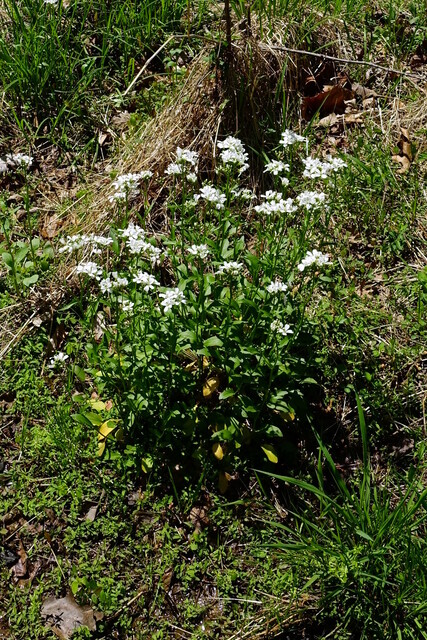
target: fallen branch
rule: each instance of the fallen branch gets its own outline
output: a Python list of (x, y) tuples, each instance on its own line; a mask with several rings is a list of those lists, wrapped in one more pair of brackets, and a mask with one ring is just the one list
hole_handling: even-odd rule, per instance
[(332, 56), (326, 54), (318, 53), (281, 46), (260, 44), (260, 49), (269, 50), (269, 49), (304, 55), (344, 63), (368, 66), (379, 69), (386, 72), (414, 78), (421, 80), (426, 80), (423, 76), (406, 71), (402, 71), (380, 65), (369, 61), (349, 59)]

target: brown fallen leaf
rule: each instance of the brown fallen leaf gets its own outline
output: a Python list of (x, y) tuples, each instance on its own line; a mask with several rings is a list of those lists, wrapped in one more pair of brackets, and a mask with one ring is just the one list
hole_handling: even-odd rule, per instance
[(371, 98), (377, 97), (378, 95), (375, 91), (357, 83), (352, 83), (351, 88), (355, 95), (360, 96), (362, 99)]
[(190, 520), (193, 525), (197, 531), (200, 531), (203, 527), (208, 525), (209, 521), (208, 515), (208, 511), (205, 507), (201, 506), (196, 506), (191, 509), (190, 514)]
[(78, 605), (70, 592), (66, 597), (58, 599), (53, 596), (44, 601), (41, 610), (41, 616), (46, 619), (47, 626), (50, 626), (54, 634), (62, 640), (69, 640), (76, 629), (80, 627), (86, 627), (91, 631), (96, 631), (96, 617), (91, 607)]
[(60, 230), (62, 225), (62, 221), (58, 217), (56, 214), (55, 215), (46, 217), (43, 226), (40, 231), (40, 235), (45, 239), (51, 239), (56, 237)]
[(409, 131), (405, 128), (401, 128), (401, 135), (398, 144), (400, 150), (400, 154), (392, 156), (392, 160), (400, 164), (402, 166), (396, 172), (400, 174), (407, 172), (410, 168), (413, 157)]
[(27, 563), (28, 557), (27, 559), (27, 554), (25, 550), (21, 541), (19, 543), (18, 554), (19, 558), (16, 564), (12, 566), (11, 571), (14, 577), (15, 581), (26, 577), (28, 572)]
[(312, 97), (303, 98), (301, 109), (301, 115), (304, 120), (310, 120), (318, 111), (321, 118), (322, 118), (332, 113), (343, 114), (346, 108), (346, 101), (352, 100), (354, 98), (354, 94), (351, 90), (345, 89), (338, 85), (331, 88), (331, 90), (319, 93)]

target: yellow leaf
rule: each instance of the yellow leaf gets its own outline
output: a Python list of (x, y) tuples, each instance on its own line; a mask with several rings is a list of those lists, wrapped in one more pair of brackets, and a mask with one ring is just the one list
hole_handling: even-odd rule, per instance
[(227, 492), (228, 486), (229, 483), (227, 477), (225, 476), (230, 474), (225, 474), (224, 472), (220, 471), (219, 476), (218, 486), (221, 494), (223, 494)]
[(212, 449), (213, 453), (218, 460), (222, 460), (224, 456), (224, 450), (220, 443), (215, 443), (212, 445)]
[(151, 469), (152, 469), (153, 465), (153, 461), (152, 457), (148, 454), (141, 461), (141, 466), (143, 473), (148, 474)]
[(91, 399), (90, 402), (91, 408), (96, 411), (101, 411), (105, 410), (106, 406), (106, 404), (102, 401), (94, 399)]
[(104, 438), (103, 440), (98, 442), (98, 450), (97, 454), (100, 458), (104, 452), (106, 444), (106, 440)]
[(117, 420), (115, 420), (111, 419), (101, 424), (99, 428), (98, 437), (99, 440), (102, 440), (106, 438), (116, 427)]
[(214, 392), (218, 389), (220, 385), (220, 381), (218, 376), (214, 376), (214, 377), (209, 378), (205, 383), (203, 387), (203, 396), (208, 399), (212, 396)]
[(283, 419), (286, 422), (293, 421), (295, 418), (295, 414), (292, 412), (284, 411), (280, 411), (280, 415)]
[(278, 461), (278, 457), (274, 448), (273, 445), (269, 444), (265, 444), (261, 446), (262, 449), (266, 455), (269, 461), (276, 464)]
[(124, 432), (122, 428), (120, 426), (115, 433), (115, 435), (116, 441), (121, 442), (124, 440)]

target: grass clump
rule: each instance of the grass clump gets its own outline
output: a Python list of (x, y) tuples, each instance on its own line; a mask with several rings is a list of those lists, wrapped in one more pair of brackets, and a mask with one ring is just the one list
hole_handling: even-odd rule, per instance
[[(317, 485), (291, 477), (274, 476), (311, 496), (309, 510), (305, 511), (300, 506), (297, 512), (292, 512), (295, 522), (294, 526), (279, 525), (283, 539), (273, 546), (282, 551), (289, 565), (307, 582), (302, 589), (319, 597), (316, 615), (325, 625), (325, 632), (341, 640), (350, 639), (425, 638), (427, 618), (427, 574), (426, 570), (427, 548), (425, 537), (427, 518), (427, 492), (422, 482), (424, 447), (419, 450), (420, 467), (411, 466), (396, 492), (386, 482), (376, 483), (369, 456), (367, 431), (359, 399), (357, 399), (362, 437), (363, 453), (361, 476), (349, 487), (343, 479), (328, 451), (318, 436), (319, 460), (317, 470)], [(312, 512), (312, 499), (319, 505), (314, 519)]]

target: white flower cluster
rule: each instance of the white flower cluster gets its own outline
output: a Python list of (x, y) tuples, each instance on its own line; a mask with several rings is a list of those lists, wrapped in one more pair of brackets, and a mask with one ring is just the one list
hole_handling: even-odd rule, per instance
[(299, 271), (304, 272), (305, 268), (309, 267), (313, 265), (322, 266), (326, 264), (330, 264), (329, 254), (325, 254), (315, 249), (311, 251), (308, 251), (306, 255), (301, 262), (297, 267)]
[(48, 366), (50, 368), (56, 368), (57, 366), (65, 364), (66, 360), (70, 357), (68, 355), (62, 352), (57, 352), (50, 360)]
[(140, 227), (131, 222), (126, 228), (120, 231), (120, 236), (125, 239), (125, 245), (131, 254), (144, 254), (149, 260), (153, 266), (159, 263), (161, 257), (163, 252), (157, 247), (147, 241), (145, 231)]
[(245, 150), (241, 141), (233, 136), (228, 136), (226, 139), (217, 143), (217, 147), (221, 150), (220, 157), (223, 165), (237, 167), (239, 175), (249, 168), (248, 161), (249, 157)]
[(299, 142), (306, 142), (307, 138), (296, 133), (288, 129), (282, 132), (281, 139), (279, 142), (282, 146), (287, 147), (295, 144)]
[(325, 193), (321, 192), (320, 193), (311, 191), (304, 191), (299, 194), (296, 199), (299, 205), (305, 207), (306, 209), (310, 209), (314, 207), (318, 207), (321, 204), (325, 202), (326, 197)]
[(102, 275), (102, 271), (101, 267), (94, 262), (89, 261), (87, 262), (83, 262), (76, 266), (76, 273), (86, 275), (91, 278), (99, 279)]
[(129, 313), (133, 310), (134, 306), (133, 302), (121, 296), (118, 297), (118, 302), (120, 305), (124, 313)]
[(267, 292), (273, 294), (281, 293), (282, 292), (286, 292), (288, 289), (288, 285), (279, 280), (275, 279), (277, 280), (271, 282), (266, 288)]
[(206, 244), (197, 245), (193, 244), (187, 249), (188, 253), (194, 256), (203, 260), (207, 258), (210, 253), (210, 251)]
[(226, 261), (220, 265), (216, 273), (219, 275), (227, 274), (232, 275), (237, 275), (241, 272), (243, 268), (243, 264), (236, 261)]
[(226, 201), (226, 197), (224, 193), (223, 195), (220, 190), (210, 185), (206, 185), (201, 188), (199, 193), (194, 196), (197, 201), (202, 199), (209, 203), (214, 205), (217, 210), (223, 209)]
[(280, 320), (276, 319), (271, 323), (270, 327), (273, 332), (285, 336), (292, 334), (293, 334), (293, 332), (290, 328), (290, 324), (283, 324)]
[(30, 168), (33, 162), (33, 158), (25, 154), (19, 153), (14, 154), (7, 154), (5, 160), (0, 160), (0, 173), (7, 173), (10, 169), (23, 168), (27, 169)]
[(151, 171), (146, 170), (139, 173), (130, 173), (119, 176), (113, 181), (112, 185), (116, 192), (108, 198), (110, 202), (121, 201), (126, 200), (126, 198), (133, 197), (138, 194), (138, 188), (141, 180), (146, 180), (153, 175)]
[(176, 161), (169, 164), (165, 171), (166, 175), (178, 176), (182, 176), (186, 177), (188, 181), (194, 183), (197, 181), (197, 177), (196, 173), (199, 156), (197, 152), (177, 147), (176, 154)]
[(267, 200), (261, 204), (254, 207), (256, 212), (270, 216), (277, 213), (293, 213), (297, 208), (291, 198), (284, 200), (282, 194), (271, 190), (269, 190), (265, 193), (261, 197)]
[(328, 156), (326, 162), (323, 162), (317, 158), (308, 157), (302, 160), (305, 167), (303, 173), (303, 177), (314, 179), (315, 178), (327, 179), (332, 172), (336, 172), (348, 165), (341, 159)]
[(278, 175), (289, 171), (290, 167), (289, 164), (287, 164), (279, 160), (272, 160), (265, 165), (265, 169), (264, 173), (268, 172), (273, 174), (274, 176), (278, 176)]
[(59, 250), (59, 254), (66, 252), (71, 253), (89, 245), (93, 246), (92, 252), (96, 253), (100, 253), (99, 247), (105, 247), (111, 245), (114, 240), (108, 236), (107, 237), (94, 234), (77, 234), (60, 239), (62, 246)]
[(233, 189), (232, 188), (231, 193), (235, 198), (240, 199), (244, 201), (249, 201), (256, 198), (256, 196), (253, 191), (247, 188), (236, 190), (238, 189)]
[(166, 290), (168, 291), (159, 294), (159, 297), (163, 299), (160, 304), (162, 305), (165, 313), (171, 310), (173, 306), (179, 306), (187, 302), (185, 297), (182, 291), (177, 287)]
[(161, 285), (156, 278), (151, 274), (147, 272), (138, 271), (133, 277), (133, 282), (137, 284), (143, 284), (143, 291), (148, 292), (154, 290), (155, 287), (159, 287)]
[(115, 290), (119, 288), (126, 287), (129, 283), (127, 278), (118, 274), (118, 272), (112, 272), (111, 274), (106, 276), (105, 278), (99, 279), (99, 285), (102, 293), (107, 294), (111, 293)]

